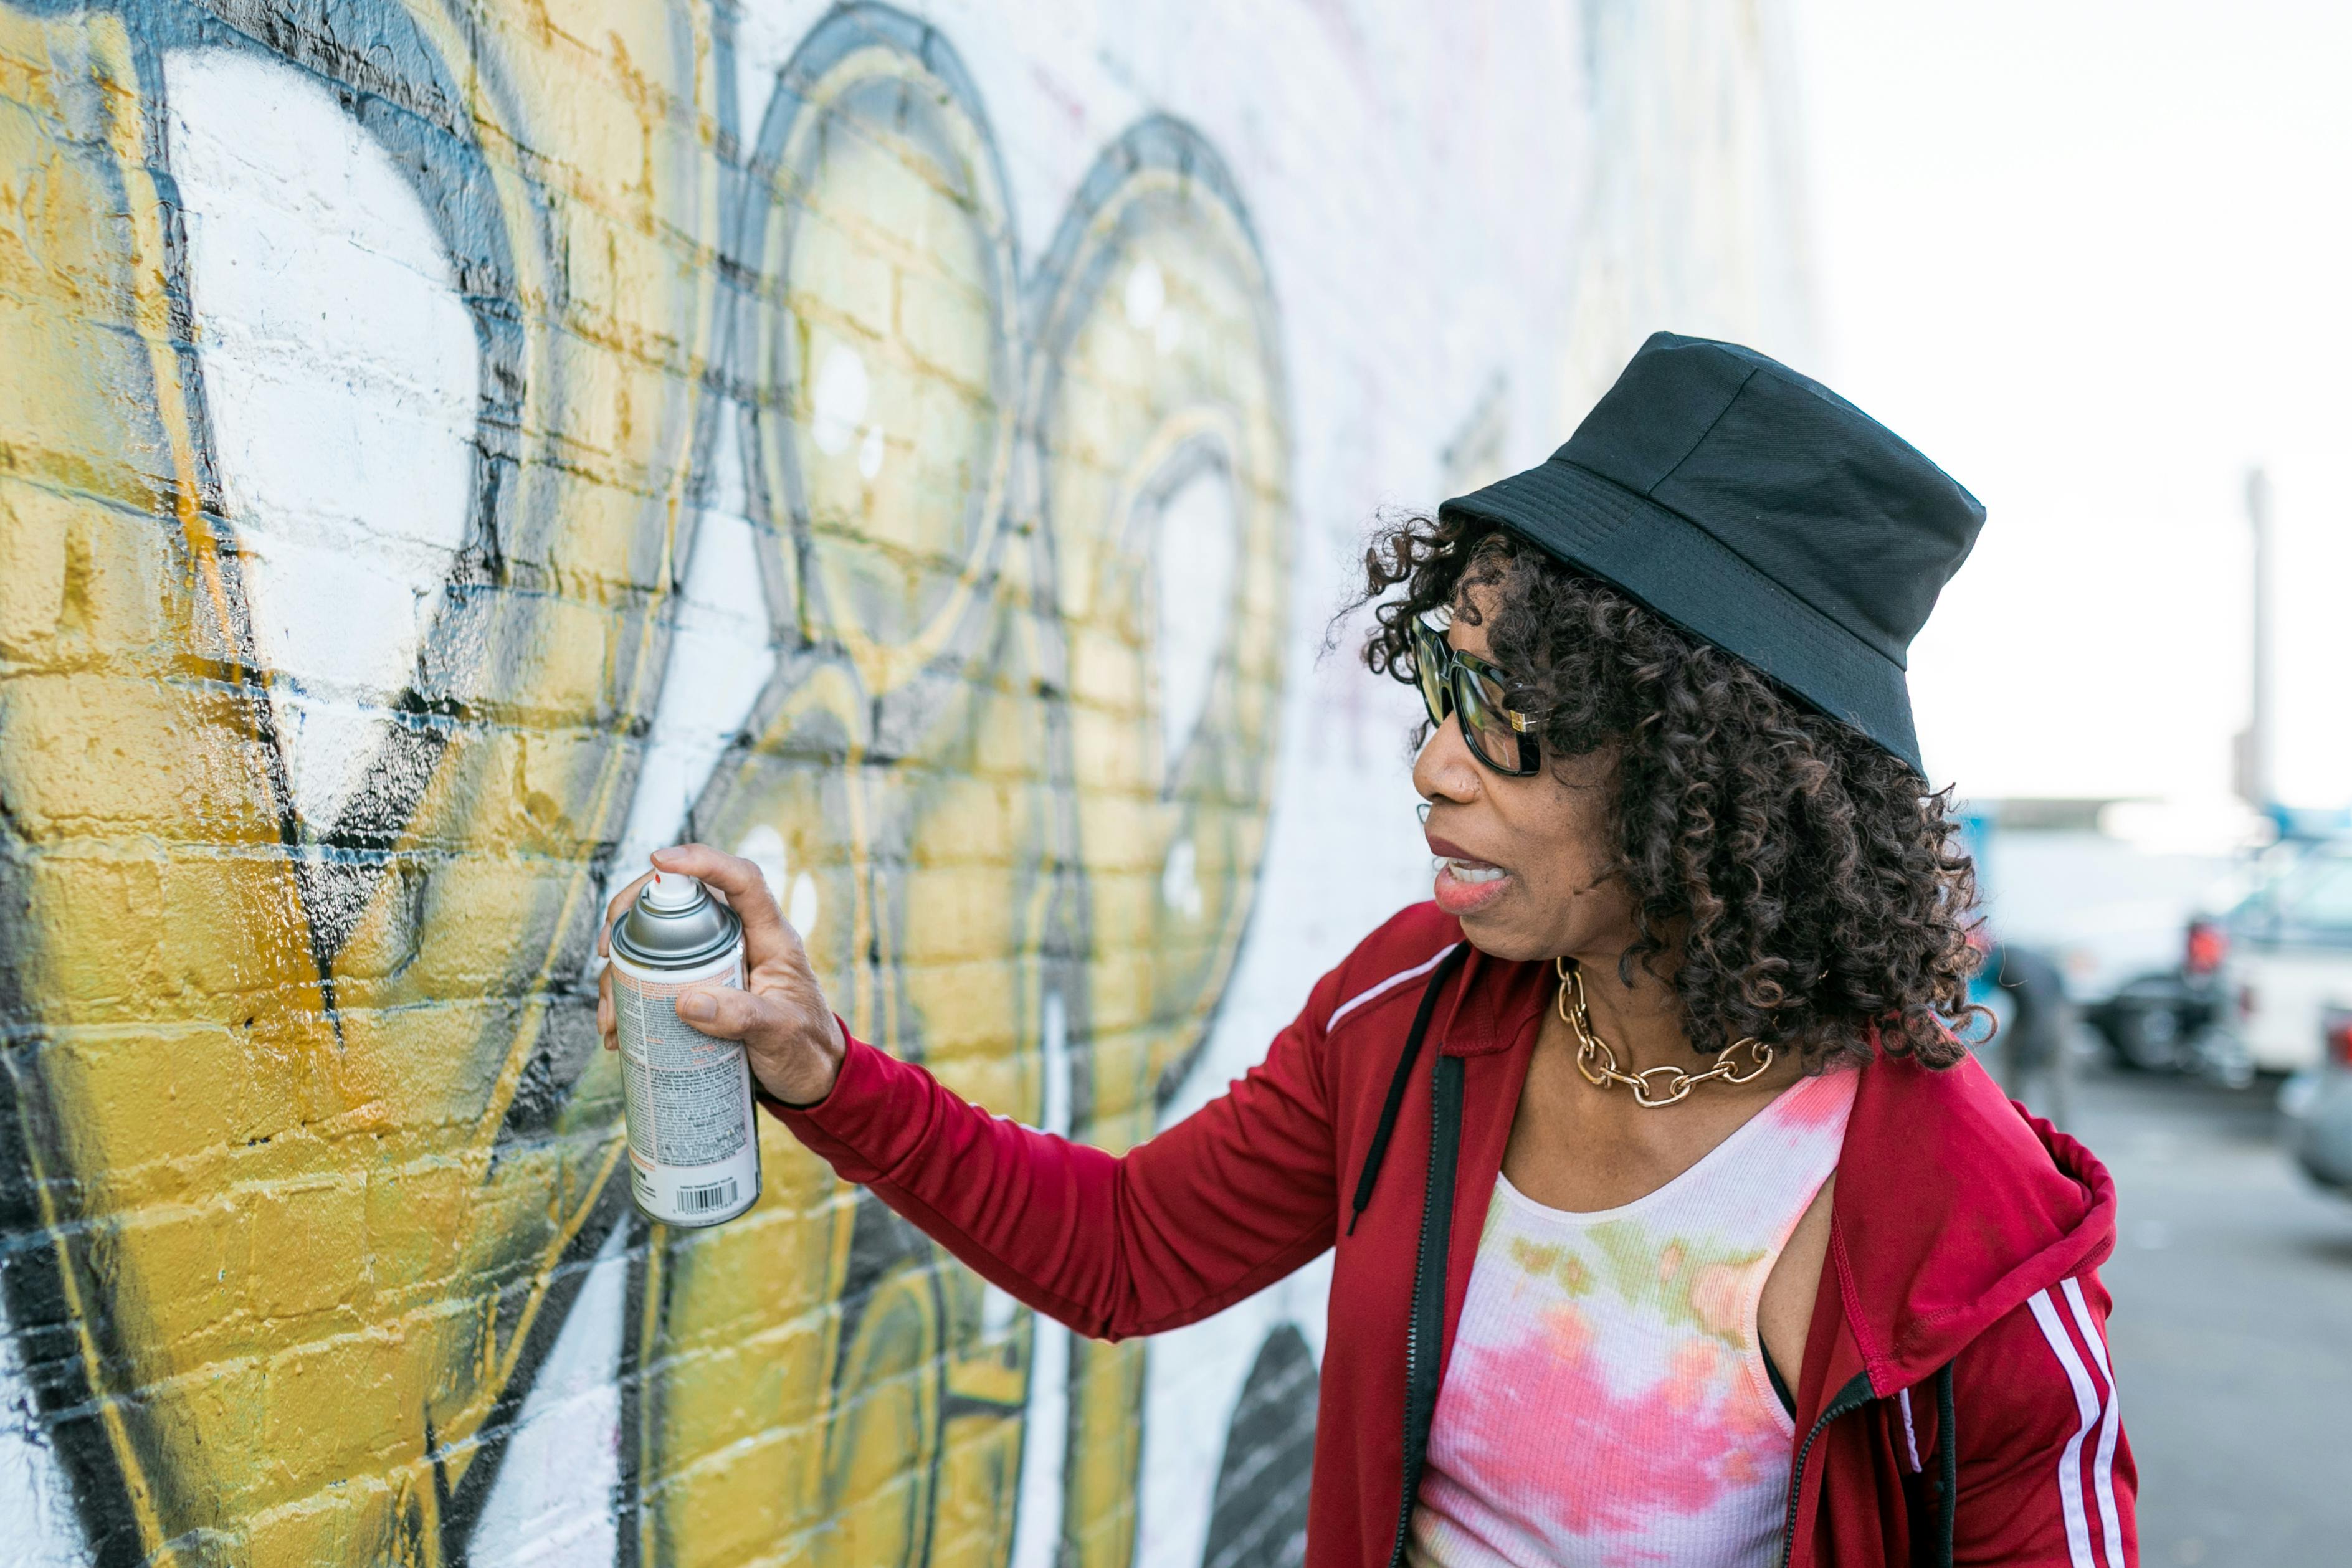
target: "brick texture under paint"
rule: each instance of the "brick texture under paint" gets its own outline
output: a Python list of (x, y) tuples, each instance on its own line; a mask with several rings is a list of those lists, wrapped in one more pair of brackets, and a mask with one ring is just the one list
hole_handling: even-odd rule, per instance
[(923, 8), (631, 4), (56, 8), (0, 4), (0, 1505), (17, 1559), (36, 1563), (1258, 1563), (1295, 1555), (1323, 1309), (1316, 1270), (1151, 1347), (1070, 1345), (769, 1130), (765, 1198), (743, 1222), (689, 1236), (635, 1220), (617, 1176), (617, 1083), (593, 1037), (588, 958), (603, 899), (649, 847), (688, 831), (759, 861), (853, 1026), (1003, 1113), (1119, 1148), (1215, 1093), (1363, 930), (1420, 891), (1400, 695), (1318, 651), (1366, 519), (1542, 456), (1648, 329), (1724, 332), (1802, 361), (1810, 333), (1780, 16), (1771, 5), (943, 5)]

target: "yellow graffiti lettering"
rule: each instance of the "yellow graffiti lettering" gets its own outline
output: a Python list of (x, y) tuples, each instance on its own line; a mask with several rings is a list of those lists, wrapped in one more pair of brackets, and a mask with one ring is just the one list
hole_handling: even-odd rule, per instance
[[(940, 34), (886, 6), (840, 7), (809, 31), (759, 103), (737, 103), (730, 16), (577, 0), (460, 12), (394, 0), (217, 13), (148, 0), (77, 12), (0, 3), (0, 883), (7, 1183), (42, 1243), (9, 1278), (7, 1313), (83, 1520), (109, 1521), (108, 1561), (445, 1563), (559, 1536), (637, 1563), (1004, 1563), (1022, 1529), (1104, 1568), (1133, 1558), (1142, 1353), (1067, 1343), (766, 1124), (766, 1191), (749, 1217), (714, 1231), (672, 1232), (634, 1215), (620, 1169), (618, 1075), (595, 1039), (588, 965), (604, 900), (647, 847), (688, 831), (760, 862), (854, 1029), (997, 1110), (1117, 1150), (1149, 1135), (1228, 983), (1264, 853), (1288, 607), (1288, 438), (1272, 296), (1245, 206), (1197, 131), (1150, 118), (1110, 139), (1040, 256), (1021, 256), (989, 110)], [(343, 376), (311, 341), (365, 342), (403, 349)], [(457, 353), (458, 393), (407, 384)]]

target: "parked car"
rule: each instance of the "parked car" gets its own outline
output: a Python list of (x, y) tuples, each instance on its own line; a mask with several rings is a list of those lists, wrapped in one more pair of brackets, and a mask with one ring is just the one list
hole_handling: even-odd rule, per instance
[(2320, 1009), (2329, 998), (2352, 994), (2352, 840), (2284, 841), (2251, 862), (2231, 888), (2189, 922), (2179, 966), (2138, 976), (2085, 1010), (2084, 1016), (2125, 1066), (2145, 1071), (2196, 1071), (2234, 1084), (2248, 1082), (2256, 1071), (2287, 1072), (2315, 1062)]
[(2288, 1117), (2290, 1148), (2305, 1172), (2318, 1183), (2352, 1195), (2352, 1006), (2328, 1008), (2323, 1018), (2321, 1059), (2315, 1066), (2296, 1074), (2282, 1095), (2281, 1103)]
[(2233, 999), (2221, 971), (2229, 942), (2222, 918), (2204, 915), (2191, 920), (2186, 934), (2182, 961), (2176, 967), (2138, 976), (2084, 1009), (2083, 1016), (2124, 1066), (2139, 1071), (2195, 1073), (2231, 1087), (2244, 1087), (2255, 1078), (2255, 1066), (2234, 1024)]
[(2322, 1055), (2323, 1016), (2331, 1005), (2352, 995), (2352, 841), (2336, 840), (2311, 846), (2230, 911), (2221, 924), (2224, 945), (2216, 976), (2231, 1006), (2229, 1024), (2256, 1069), (2285, 1073), (2317, 1064)]
[(2201, 917), (2189, 925), (2182, 961), (2178, 967), (2138, 976), (2084, 1010), (2084, 1018), (2104, 1040), (2123, 1066), (2144, 1071), (2189, 1071), (2200, 1067), (2200, 1056), (2243, 1055), (2218, 1039), (2228, 1016), (2228, 998), (2218, 975), (2226, 942), (2218, 921)]

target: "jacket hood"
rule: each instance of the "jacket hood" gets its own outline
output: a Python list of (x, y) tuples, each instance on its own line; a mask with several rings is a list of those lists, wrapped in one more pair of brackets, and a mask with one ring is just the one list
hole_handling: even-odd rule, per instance
[(1874, 1394), (1884, 1398), (1930, 1376), (1979, 1334), (2042, 1290), (2096, 1267), (2113, 1251), (2117, 1199), (2111, 1176), (2082, 1145), (2009, 1099), (1973, 1057), (1940, 1071), (1883, 1051), (1863, 1072), (1840, 1161), (1832, 1209), (1832, 1250), (1846, 1318)]

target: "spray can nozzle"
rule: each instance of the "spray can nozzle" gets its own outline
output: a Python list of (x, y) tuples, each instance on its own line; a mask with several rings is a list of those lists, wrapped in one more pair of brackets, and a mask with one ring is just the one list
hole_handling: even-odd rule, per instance
[(707, 960), (737, 940), (740, 926), (732, 912), (709, 894), (698, 878), (657, 870), (638, 892), (627, 911), (613, 926), (612, 940), (614, 951), (636, 963), (661, 966), (688, 965)]
[(667, 912), (682, 911), (692, 907), (707, 896), (702, 883), (696, 878), (678, 873), (665, 873), (657, 870), (654, 873), (653, 879), (640, 894), (640, 900), (651, 909)]

